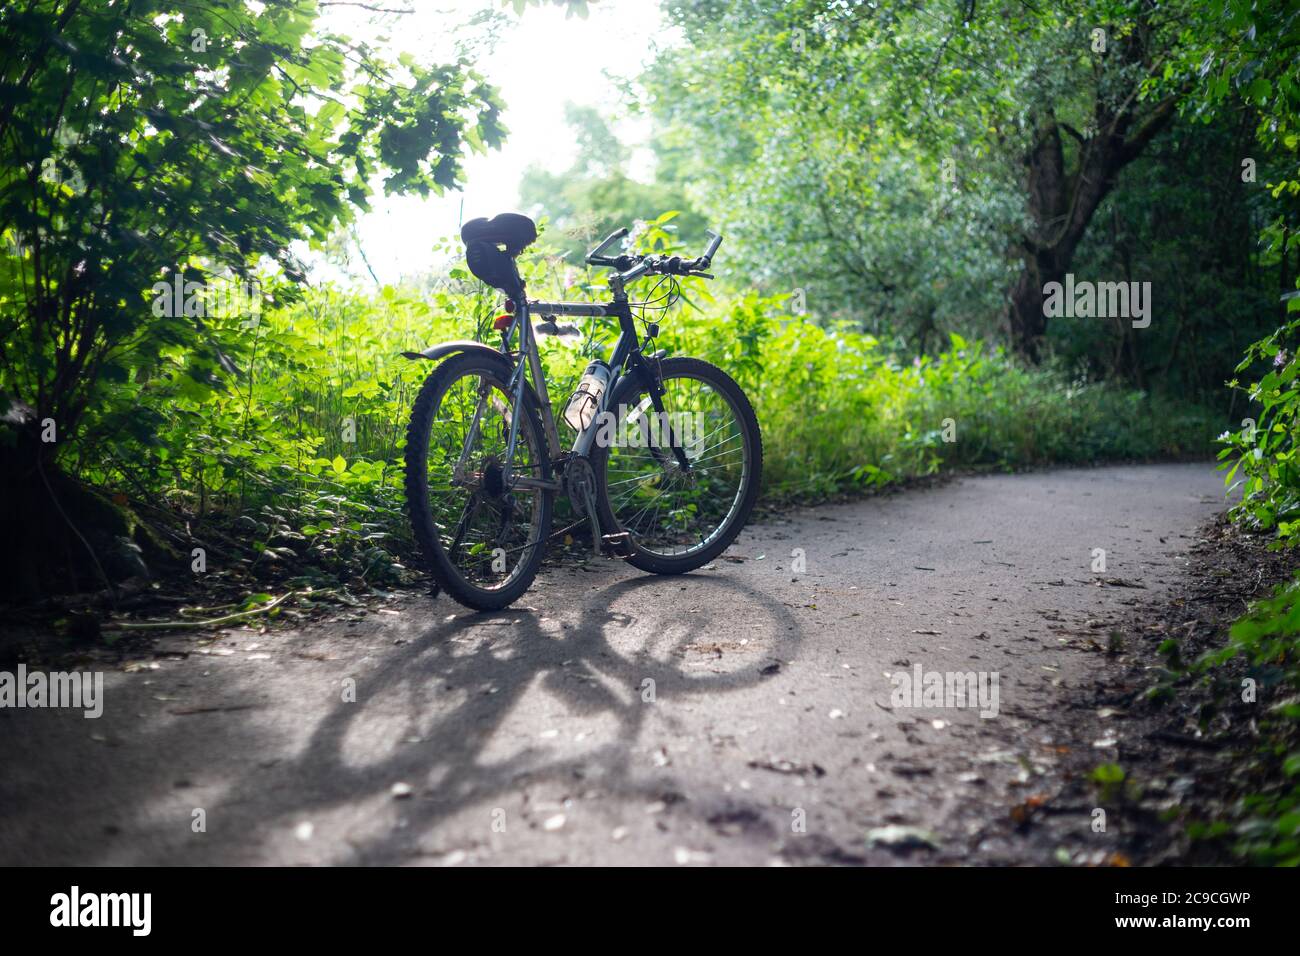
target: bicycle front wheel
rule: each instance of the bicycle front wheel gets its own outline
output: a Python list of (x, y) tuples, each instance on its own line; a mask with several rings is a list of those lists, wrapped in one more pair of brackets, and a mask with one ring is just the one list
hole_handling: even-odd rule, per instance
[(609, 426), (599, 432), (592, 454), (602, 529), (609, 533), (627, 532), (630, 564), (652, 573), (677, 574), (699, 568), (721, 554), (745, 525), (758, 495), (762, 464), (762, 445), (758, 422), (749, 401), (735, 381), (721, 369), (698, 359), (679, 357), (662, 360), (663, 410), (656, 409), (650, 391), (634, 376), (621, 382), (611, 402)]

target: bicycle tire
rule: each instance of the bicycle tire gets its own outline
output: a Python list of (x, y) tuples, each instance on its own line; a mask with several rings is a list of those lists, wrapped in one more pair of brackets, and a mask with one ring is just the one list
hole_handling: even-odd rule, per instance
[[(457, 381), (468, 376), (487, 377), (504, 391), (509, 380), (504, 364), (480, 355), (462, 353), (446, 359), (427, 377), (415, 401), (408, 424), (405, 454), (405, 491), (407, 508), (413, 531), (428, 570), (438, 585), (459, 603), (476, 610), (499, 610), (512, 604), (530, 587), (542, 562), (550, 526), (554, 492), (540, 490), (541, 507), (533, 542), (525, 546), (529, 551), (509, 581), (498, 588), (482, 588), (465, 579), (443, 546), (430, 504), (428, 481), (428, 460), (431, 435), (437, 411), (448, 391)], [(531, 432), (526, 438), (521, 430), (521, 440), (529, 440), (543, 479), (551, 477), (551, 466), (539, 413), (531, 394), (524, 392), (524, 417), (519, 426)]]

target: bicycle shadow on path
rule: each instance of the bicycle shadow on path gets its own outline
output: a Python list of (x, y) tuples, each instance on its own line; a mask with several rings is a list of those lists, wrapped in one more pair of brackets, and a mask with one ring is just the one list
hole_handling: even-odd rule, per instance
[[(153, 704), (145, 720), (116, 735), (133, 759), (84, 765), (79, 780), (66, 779), (76, 755), (63, 753), (54, 772), (36, 771), (39, 785), (14, 794), (0, 858), (31, 861), (31, 843), (50, 835), (36, 861), (101, 864), (395, 863), (412, 862), (559, 862), (568, 860), (566, 836), (576, 827), (600, 826), (607, 833), (630, 822), (632, 833), (617, 853), (633, 862), (646, 839), (661, 845), (664, 819), (714, 814), (723, 805), (747, 823), (743, 834), (770, 843), (771, 829), (741, 794), (700, 793), (645, 747), (648, 726), (670, 737), (680, 729), (673, 710), (684, 702), (747, 689), (763, 681), (761, 648), (788, 660), (796, 653), (803, 629), (781, 602), (722, 574), (678, 578), (632, 577), (586, 593), (567, 604), (561, 587), (554, 610), (464, 614), (423, 629), (417, 638), (365, 654), (354, 636), (325, 642), (330, 649), (350, 648), (352, 660), (301, 667), (235, 668), (217, 678), (224, 699), (270, 701), (255, 709), (177, 717)], [(735, 670), (700, 672), (697, 645), (703, 635), (732, 633), (738, 602), (758, 621), (755, 646)], [(70, 740), (65, 733), (38, 746), (85, 750), (84, 733)], [(656, 592), (673, 596), (643, 614), (636, 611)], [(355, 702), (343, 701), (340, 686), (347, 677), (355, 679)], [(124, 699), (150, 694), (138, 683), (125, 685)], [(146, 701), (122, 699), (118, 711), (143, 709)], [(191, 827), (194, 808), (203, 808), (205, 831)], [(673, 808), (650, 822), (645, 806)], [(295, 643), (310, 648), (318, 643), (305, 632)], [(187, 778), (196, 785), (177, 790), (176, 778)], [(210, 666), (192, 658), (178, 667)], [(433, 614), (452, 607), (439, 600)]]

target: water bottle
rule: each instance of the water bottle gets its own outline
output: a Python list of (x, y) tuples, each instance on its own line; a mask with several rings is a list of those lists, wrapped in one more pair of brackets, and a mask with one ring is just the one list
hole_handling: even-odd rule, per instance
[(598, 411), (601, 399), (610, 379), (610, 368), (605, 362), (594, 359), (587, 368), (564, 413), (564, 420), (577, 431), (583, 431), (590, 426)]

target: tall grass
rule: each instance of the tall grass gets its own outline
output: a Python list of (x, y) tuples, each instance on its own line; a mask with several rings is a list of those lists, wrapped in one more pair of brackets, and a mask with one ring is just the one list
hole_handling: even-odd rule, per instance
[[(500, 298), (453, 276), (451, 285), (426, 294), (388, 288), (371, 295), (325, 287), (246, 325), (240, 375), (193, 377), (180, 355), (120, 386), (155, 425), (142, 449), (137, 436), (116, 436), (80, 472), (92, 481), (191, 513), (252, 514), (255, 545), (270, 555), (305, 535), (320, 555), (377, 555), (407, 533), (401, 513), (401, 472), (405, 423), (415, 394), (432, 365), (400, 356), (441, 340), (477, 336), (493, 343), (491, 322)], [(1207, 454), (1221, 424), (1208, 414), (1107, 385), (1072, 382), (1056, 370), (1022, 368), (999, 350), (958, 338), (941, 355), (900, 360), (868, 334), (789, 313), (783, 301), (750, 293), (714, 301), (700, 286), (687, 290), (693, 303), (660, 316), (658, 347), (711, 360), (737, 378), (756, 408), (765, 441), (765, 497), (804, 500), (963, 467), (1010, 467)], [(560, 409), (590, 355), (607, 353), (617, 329), (592, 319), (579, 337), (541, 340), (553, 400)], [(598, 290), (563, 285), (560, 275), (547, 271), (532, 278), (533, 295), (579, 297)]]
[(957, 467), (1011, 467), (1209, 454), (1221, 423), (1211, 414), (1105, 384), (1074, 382), (1055, 369), (1024, 369), (999, 350), (954, 336), (949, 348), (937, 355), (900, 362), (871, 337), (845, 326), (826, 328), (805, 317), (789, 316), (777, 300), (748, 295), (732, 302), (719, 319), (691, 315), (672, 325), (668, 338), (680, 349), (716, 362), (737, 376), (756, 405), (767, 449), (767, 494), (826, 494), (859, 484), (880, 484)]

